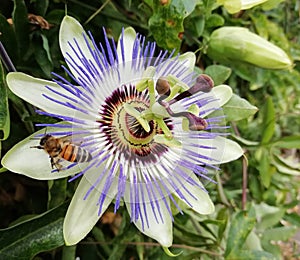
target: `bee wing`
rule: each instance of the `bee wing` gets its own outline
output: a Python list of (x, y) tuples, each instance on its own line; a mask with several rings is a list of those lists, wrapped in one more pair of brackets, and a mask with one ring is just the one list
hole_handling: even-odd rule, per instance
[(68, 135), (64, 136), (60, 138), (59, 139), (65, 143), (71, 144), (69, 143), (71, 143), (75, 145), (79, 146), (81, 145), (83, 141), (80, 138), (76, 137), (72, 136), (74, 135)]

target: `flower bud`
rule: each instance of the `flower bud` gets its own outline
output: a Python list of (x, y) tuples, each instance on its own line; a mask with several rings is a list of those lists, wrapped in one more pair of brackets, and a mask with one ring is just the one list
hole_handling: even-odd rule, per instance
[(217, 0), (217, 3), (224, 6), (227, 11), (232, 14), (235, 13), (240, 12), (238, 11), (249, 9), (253, 7), (261, 4), (267, 1), (268, 0)]
[(242, 62), (246, 62), (262, 68), (273, 69), (287, 69), (292, 67), (292, 62), (286, 53), (280, 48), (263, 38), (245, 28), (239, 27), (223, 27), (214, 31), (211, 35), (208, 45), (207, 54), (212, 59), (223, 63)]

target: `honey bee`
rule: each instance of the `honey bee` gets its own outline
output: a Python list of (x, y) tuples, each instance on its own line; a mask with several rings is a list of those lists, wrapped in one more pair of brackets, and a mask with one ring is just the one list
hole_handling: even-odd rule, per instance
[(43, 149), (47, 153), (49, 154), (52, 169), (55, 167), (59, 172), (62, 168), (62, 166), (59, 162), (63, 159), (70, 162), (76, 162), (81, 163), (90, 161), (92, 158), (91, 154), (86, 150), (78, 145), (72, 143), (71, 136), (66, 136), (59, 138), (57, 138), (49, 134), (45, 134), (41, 139), (39, 145), (35, 146), (31, 146), (31, 148)]

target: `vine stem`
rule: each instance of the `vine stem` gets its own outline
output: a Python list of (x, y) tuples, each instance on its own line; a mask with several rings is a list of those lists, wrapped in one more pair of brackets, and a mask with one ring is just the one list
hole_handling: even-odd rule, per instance
[[(247, 196), (248, 178), (248, 165), (246, 156), (243, 156), (242, 163), (242, 210), (245, 210), (246, 208), (247, 200)], [(233, 122), (232, 121), (232, 126), (234, 131), (236, 135), (240, 137), (240, 134), (236, 124)], [(246, 153), (248, 151), (244, 149), (244, 153)]]
[[(101, 8), (101, 14), (112, 19), (134, 26), (138, 27), (142, 29), (148, 29), (148, 26), (146, 26), (139, 22), (131, 19), (127, 19), (127, 17), (118, 15), (116, 13), (106, 12), (104, 7), (102, 10)], [(100, 9), (90, 6), (82, 1), (76, 0), (70, 0), (67, 2), (71, 2), (81, 7), (91, 11), (95, 12)]]
[(3, 45), (1, 41), (0, 42), (0, 57), (5, 67), (8, 72), (16, 72), (16, 69), (11, 60)]
[[(205, 254), (219, 257), (222, 256), (218, 253), (213, 251), (207, 250), (200, 248), (195, 247), (182, 244), (172, 244), (172, 248), (186, 249), (191, 250), (197, 252), (205, 253)], [(126, 245), (133, 245), (137, 246), (137, 245), (149, 247), (160, 247), (162, 246), (158, 243), (152, 242), (121, 242), (121, 244)], [(85, 241), (79, 243), (81, 244), (90, 245), (88, 244), (97, 245), (97, 244), (104, 245), (111, 244), (114, 242), (102, 241)]]
[(93, 18), (94, 20), (94, 17), (98, 15), (104, 8), (111, 0), (108, 0), (104, 3), (103, 3), (101, 7), (94, 13), (88, 18), (84, 24), (85, 25), (89, 23)]
[(242, 210), (244, 210), (246, 209), (247, 199), (247, 192), (248, 180), (247, 161), (245, 156), (243, 156), (242, 163), (243, 175), (243, 177), (242, 182), (243, 180), (242, 187)]

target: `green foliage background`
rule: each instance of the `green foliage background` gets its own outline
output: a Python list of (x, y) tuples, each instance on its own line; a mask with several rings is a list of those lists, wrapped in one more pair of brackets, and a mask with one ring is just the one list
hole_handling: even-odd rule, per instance
[[(216, 213), (210, 216), (200, 216), (190, 211), (175, 216), (173, 253), (182, 252), (179, 259), (299, 259), (299, 235), (297, 231), (300, 225), (299, 206), (299, 188), (300, 163), (299, 159), (300, 137), (300, 75), (299, 71), (300, 49), (299, 1), (293, 0), (271, 0), (260, 6), (231, 15), (214, 0), (175, 0), (171, 1), (139, 0), (110, 1), (98, 0), (79, 1), (47, 0), (2, 0), (0, 8), (0, 38), (18, 71), (42, 78), (50, 79), (52, 71), (62, 73), (60, 66), (65, 63), (58, 46), (58, 32), (60, 23), (66, 12), (80, 21), (86, 29), (91, 31), (98, 42), (103, 39), (101, 27), (105, 27), (110, 37), (117, 39), (122, 27), (131, 26), (150, 40), (155, 40), (160, 48), (175, 49), (182, 53), (189, 51), (196, 51), (198, 68), (211, 76), (217, 84), (226, 83), (232, 87), (235, 94), (224, 109), (233, 138), (245, 148), (245, 157), (222, 167), (222, 172), (216, 178), (218, 185), (208, 183), (207, 187), (216, 205)], [(2, 167), (0, 175), (0, 248), (0, 259), (74, 259), (78, 256), (82, 259), (170, 259), (156, 242), (142, 235), (130, 222), (126, 210), (119, 210), (120, 217), (111, 224), (99, 223), (86, 238), (75, 247), (65, 247), (62, 235), (62, 224), (69, 200), (74, 192), (76, 183), (67, 183), (66, 179), (46, 182), (34, 180), (6, 171)], [(274, 43), (287, 52), (294, 62), (293, 70), (266, 70), (243, 63), (220, 64), (205, 55), (209, 38), (214, 29), (228, 25), (245, 27)], [(36, 130), (34, 124), (38, 122), (49, 122), (49, 118), (36, 115), (33, 107), (12, 94), (7, 88), (5, 82), (6, 69), (0, 67), (0, 109), (1, 155), (5, 154), (13, 145)], [(28, 12), (45, 18), (51, 25), (51, 29), (41, 29), (38, 24), (28, 23)], [(117, 235), (112, 230), (113, 225), (117, 225)], [(13, 26), (6, 21), (12, 17)]]

